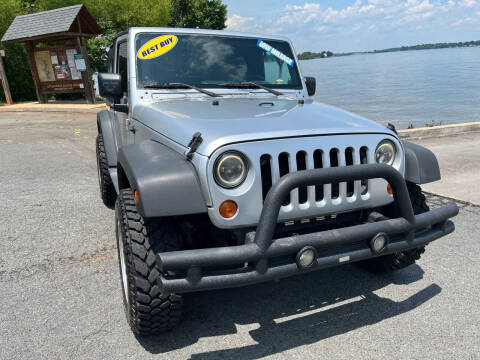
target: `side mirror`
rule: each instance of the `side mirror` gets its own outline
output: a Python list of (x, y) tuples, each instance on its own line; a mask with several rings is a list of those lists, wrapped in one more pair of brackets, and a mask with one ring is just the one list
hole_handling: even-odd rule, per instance
[(313, 77), (305, 77), (305, 81), (308, 95), (312, 97), (315, 93), (316, 89), (316, 79)]
[(111, 105), (114, 111), (128, 113), (128, 104), (120, 104), (120, 100), (123, 96), (122, 80), (120, 74), (112, 73), (98, 73), (98, 84), (100, 96), (112, 99), (113, 100)]
[(116, 100), (123, 97), (123, 93), (121, 75), (113, 73), (98, 73), (98, 83), (100, 96), (108, 98), (115, 98), (114, 102), (118, 102)]

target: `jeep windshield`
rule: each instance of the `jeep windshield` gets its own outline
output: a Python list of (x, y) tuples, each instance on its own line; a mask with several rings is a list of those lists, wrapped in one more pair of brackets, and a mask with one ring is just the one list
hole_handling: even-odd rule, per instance
[(172, 33), (168, 34), (154, 33), (139, 33), (135, 38), (136, 52), (137, 87), (141, 89), (146, 88), (153, 88), (157, 84), (183, 83), (200, 88), (241, 88), (262, 89), (268, 88), (301, 90), (302, 85), (296, 63), (289, 42), (276, 40), (199, 34), (186, 34)]

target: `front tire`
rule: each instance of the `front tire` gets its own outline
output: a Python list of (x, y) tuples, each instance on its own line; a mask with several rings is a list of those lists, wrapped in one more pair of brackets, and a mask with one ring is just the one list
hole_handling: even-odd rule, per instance
[(151, 335), (169, 330), (176, 326), (180, 319), (182, 302), (182, 296), (175, 294), (167, 294), (161, 292), (157, 282), (161, 274), (157, 265), (156, 252), (172, 251), (179, 250), (179, 233), (174, 222), (163, 219), (144, 219), (137, 211), (133, 193), (129, 188), (120, 191), (115, 207), (116, 221), (116, 233), (122, 288), (124, 308), (129, 325), (134, 333), (140, 335)]
[[(417, 248), (403, 251), (358, 262), (357, 265), (368, 271), (376, 273), (386, 273), (402, 269), (413, 264), (422, 257), (421, 256), (425, 251), (425, 246)], [(430, 211), (424, 195), (422, 192), (421, 187), (413, 183), (407, 182), (407, 187), (413, 209), (415, 215)], [(391, 206), (387, 211), (393, 212)]]
[(109, 168), (105, 151), (104, 143), (103, 139), (103, 135), (99, 133), (96, 140), (96, 146), (97, 168), (101, 198), (105, 205), (110, 208), (113, 208), (117, 195), (114, 185), (109, 172)]

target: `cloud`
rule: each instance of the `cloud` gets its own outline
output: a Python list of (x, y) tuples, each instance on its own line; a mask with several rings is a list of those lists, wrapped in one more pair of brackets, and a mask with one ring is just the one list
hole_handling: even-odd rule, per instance
[[(341, 8), (324, 7), (321, 3), (306, 2), (301, 5), (295, 4), (288, 4), (283, 7), (273, 16), (249, 16), (231, 15), (227, 21), (227, 29), (243, 31), (255, 31), (270, 34), (280, 34), (291, 37), (299, 51), (310, 50), (315, 51), (327, 49), (335, 51), (348, 51), (369, 50), (395, 46), (431, 42), (474, 40), (471, 34), (480, 33), (480, 19), (470, 16), (480, 10), (480, 1), (475, 0), (357, 0)], [(451, 26), (456, 25), (456, 30), (452, 31)]]
[(464, 0), (460, 2), (460, 5), (464, 7), (471, 8), (478, 6), (478, 1), (476, 0)]
[(475, 23), (475, 22), (479, 20), (474, 18), (468, 17), (467, 18), (461, 19), (457, 21), (452, 25), (454, 26), (458, 26), (462, 25)]
[(226, 22), (226, 26), (228, 30), (234, 30), (245, 31), (255, 19), (254, 17), (243, 17), (239, 15), (234, 14), (234, 15), (228, 17)]

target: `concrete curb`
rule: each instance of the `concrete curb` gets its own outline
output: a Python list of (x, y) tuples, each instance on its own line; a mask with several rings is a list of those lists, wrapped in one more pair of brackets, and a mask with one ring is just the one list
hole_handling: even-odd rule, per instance
[(45, 104), (31, 103), (26, 105), (21, 104), (6, 106), (0, 106), (0, 113), (27, 112), (54, 112), (83, 113), (96, 113), (102, 110), (106, 109), (106, 105), (102, 103), (96, 104)]
[(431, 137), (436, 137), (447, 136), (465, 133), (472, 132), (480, 131), (480, 122), (469, 122), (467, 123), (444, 125), (429, 127), (418, 128), (410, 129), (398, 130), (398, 134), (400, 138), (405, 139), (415, 139)]
[(46, 113), (46, 112), (53, 113), (96, 113), (104, 109), (59, 109), (49, 110), (27, 109), (22, 109), (20, 110), (19, 110), (0, 111), (0, 115), (2, 113), (23, 113), (21, 112), (30, 113), (41, 113), (39, 112)]

